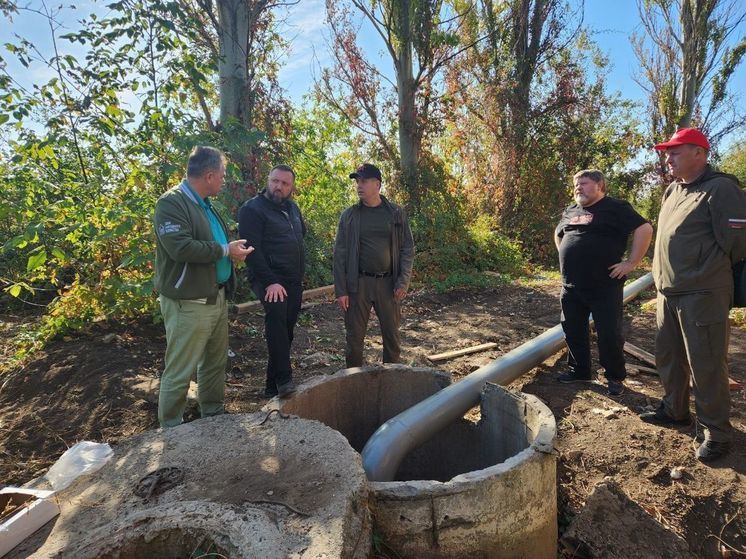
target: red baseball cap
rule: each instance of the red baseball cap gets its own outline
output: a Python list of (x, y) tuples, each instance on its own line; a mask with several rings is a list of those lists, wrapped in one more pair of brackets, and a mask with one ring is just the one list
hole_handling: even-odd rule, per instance
[(696, 129), (692, 128), (681, 128), (675, 132), (669, 141), (660, 144), (654, 145), (655, 150), (664, 150), (668, 148), (682, 145), (689, 144), (701, 147), (709, 151), (710, 150), (710, 146), (709, 142), (703, 133)]

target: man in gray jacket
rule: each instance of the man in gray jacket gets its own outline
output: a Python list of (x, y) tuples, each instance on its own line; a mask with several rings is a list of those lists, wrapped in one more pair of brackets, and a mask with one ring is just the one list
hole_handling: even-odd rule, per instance
[(396, 364), (400, 359), (400, 304), (406, 295), (411, 275), (414, 256), (414, 241), (404, 210), (380, 194), (382, 177), (379, 168), (366, 162), (349, 175), (356, 183), (359, 202), (342, 213), (338, 226), (333, 261), (335, 292), (339, 306), (345, 314), (346, 340), (346, 367), (357, 367), (363, 364), (363, 344), (371, 309), (374, 308), (380, 324), (383, 341), (383, 362)]
[(191, 376), (196, 370), (198, 385), (198, 400), (202, 417), (222, 414), (224, 410), (224, 377), (228, 346), (228, 326), (226, 296), (231, 294), (235, 283), (232, 261), (241, 261), (254, 250), (245, 246), (245, 240), (228, 241), (227, 227), (209, 201), (209, 197), (218, 194), (223, 184), (225, 173), (225, 156), (215, 148), (198, 146), (193, 149), (188, 160), (186, 179), (162, 195), (156, 203), (154, 221), (156, 236), (155, 286), (160, 295), (159, 300), (165, 326), (167, 343), (165, 366), (160, 383), (158, 415), (161, 428), (181, 425)]
[(657, 300), (656, 364), (665, 393), (658, 409), (640, 415), (644, 421), (660, 424), (689, 424), (691, 420), (689, 410), (690, 376), (697, 417), (696, 458), (703, 462), (715, 460), (729, 452), (732, 429), (729, 419), (730, 405), (727, 358), (729, 331), (728, 313), (733, 299), (732, 265), (746, 257), (746, 197), (735, 177), (715, 171), (708, 163), (709, 141), (697, 129), (685, 128), (677, 131), (669, 141), (655, 146), (657, 150), (665, 151), (667, 164), (676, 180), (665, 191), (660, 212), (653, 264), (653, 275), (658, 293)]

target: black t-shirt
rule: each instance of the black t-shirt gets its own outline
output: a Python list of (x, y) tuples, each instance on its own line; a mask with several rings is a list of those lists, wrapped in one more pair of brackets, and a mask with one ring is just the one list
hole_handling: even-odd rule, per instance
[(555, 232), (561, 239), (559, 250), (560, 266), (563, 284), (568, 287), (586, 288), (609, 287), (625, 279), (613, 279), (609, 277), (609, 267), (621, 261), (625, 251), (629, 234), (647, 221), (636, 212), (628, 202), (606, 196), (592, 205), (584, 208), (578, 204), (574, 204), (565, 209)]

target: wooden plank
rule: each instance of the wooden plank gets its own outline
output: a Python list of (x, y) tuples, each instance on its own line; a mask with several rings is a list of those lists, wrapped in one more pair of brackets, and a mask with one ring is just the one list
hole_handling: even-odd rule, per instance
[(493, 342), (489, 342), (470, 347), (427, 356), (427, 359), (431, 361), (438, 361), (445, 360), (465, 355), (479, 352), (498, 347), (498, 344)]
[[(302, 295), (302, 301), (304, 301), (334, 293), (334, 285), (329, 285), (304, 291)], [(261, 306), (261, 301), (256, 300), (229, 306), (229, 310), (231, 314), (238, 315), (249, 312)]]
[[(635, 365), (629, 365), (630, 369), (635, 369), (640, 373), (658, 376), (658, 373), (656, 369), (643, 366)], [(732, 377), (728, 377), (729, 387), (729, 391), (737, 391), (743, 389), (743, 384), (735, 380)]]
[(334, 293), (334, 286), (333, 284), (304, 291), (302, 295), (302, 300), (304, 301)]
[(635, 369), (639, 372), (643, 374), (653, 375), (654, 376), (658, 376), (658, 373), (656, 369), (648, 367), (637, 365), (629, 365), (630, 369)]
[(654, 355), (633, 345), (628, 342), (625, 342), (624, 347), (624, 351), (629, 354), (646, 364), (650, 365), (654, 367), (656, 364)]

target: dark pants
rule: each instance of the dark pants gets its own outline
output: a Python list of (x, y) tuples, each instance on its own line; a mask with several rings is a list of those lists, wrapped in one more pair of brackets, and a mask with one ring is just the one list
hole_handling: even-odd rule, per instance
[(393, 277), (375, 278), (361, 275), (358, 284), (358, 292), (349, 294), (349, 307), (345, 314), (346, 340), (346, 367), (358, 367), (363, 365), (363, 345), (369, 319), (371, 307), (375, 309), (380, 325), (383, 342), (383, 363), (398, 363), (400, 359), (400, 338), (399, 334), (400, 318), (400, 303), (394, 299)]
[(262, 303), (265, 313), (265, 335), (268, 351), (268, 362), (266, 376), (266, 389), (271, 392), (276, 392), (279, 385), (287, 384), (292, 378), (292, 372), (290, 358), (290, 349), (294, 335), (294, 328), (300, 312), (302, 296), (302, 285), (298, 283), (281, 283), (287, 292), (287, 296), (283, 302), (268, 302), (264, 300), (266, 287), (255, 283), (252, 288), (256, 296)]
[(676, 420), (689, 416), (690, 375), (698, 424), (703, 427), (706, 439), (721, 442), (731, 441), (732, 427), (729, 420), (730, 410), (730, 399), (727, 358), (729, 338), (729, 324), (728, 313), (731, 300), (731, 290), (715, 290), (717, 291), (675, 295), (665, 295), (659, 292), (657, 298), (656, 366), (665, 392), (663, 403), (665, 411)]
[(623, 348), (624, 344), (623, 327), (623, 285), (620, 281), (618, 285), (595, 289), (569, 288), (563, 287), (561, 295), (562, 316), (561, 321), (569, 351), (568, 367), (578, 375), (591, 377), (591, 360), (589, 330), (589, 315), (592, 313), (597, 334), (600, 364), (605, 370), (605, 375), (608, 380), (622, 381), (626, 376)]

